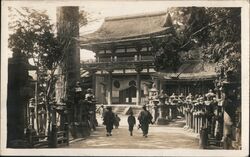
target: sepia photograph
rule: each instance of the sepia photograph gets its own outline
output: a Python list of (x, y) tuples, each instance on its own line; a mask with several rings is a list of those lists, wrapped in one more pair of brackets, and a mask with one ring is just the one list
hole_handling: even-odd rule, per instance
[(79, 156), (249, 156), (249, 150), (249, 1), (245, 0), (225, 1), (180, 1), (129, 0), (125, 1), (107, 0), (82, 1), (64, 0), (43, 1), (39, 0), (3, 0), (1, 4), (1, 105), (1, 146), (0, 155)]

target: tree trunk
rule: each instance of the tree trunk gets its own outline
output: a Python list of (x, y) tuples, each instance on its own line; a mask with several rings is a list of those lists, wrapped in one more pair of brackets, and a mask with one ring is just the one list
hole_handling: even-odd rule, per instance
[(66, 73), (66, 80), (67, 84), (66, 91), (66, 96), (69, 103), (67, 105), (70, 110), (69, 113), (69, 122), (73, 122), (75, 121), (74, 116), (73, 117), (75, 111), (74, 110), (74, 87), (76, 83), (80, 78), (80, 50), (78, 44), (78, 42), (73, 38), (78, 38), (79, 36), (79, 7), (75, 7), (69, 6), (71, 7), (61, 7), (57, 8), (57, 31), (59, 39), (63, 45), (62, 46), (64, 47), (63, 51), (65, 51), (65, 56), (64, 61), (63, 59), (65, 69), (64, 70)]

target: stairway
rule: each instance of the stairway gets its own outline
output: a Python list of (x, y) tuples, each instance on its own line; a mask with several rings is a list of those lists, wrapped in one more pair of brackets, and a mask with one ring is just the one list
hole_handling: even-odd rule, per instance
[(123, 113), (126, 108), (126, 106), (117, 106), (113, 107), (114, 114), (115, 113), (119, 115), (123, 115)]
[[(112, 107), (113, 112), (119, 115), (129, 115), (129, 110), (133, 109), (132, 110), (134, 114), (134, 116), (138, 116), (140, 112), (142, 109), (142, 107), (141, 106), (131, 105), (127, 104), (129, 105), (124, 105), (121, 104), (117, 105), (111, 105)], [(96, 109), (97, 107), (97, 110), (100, 106), (101, 105), (97, 105)], [(104, 106), (106, 106), (105, 104)]]

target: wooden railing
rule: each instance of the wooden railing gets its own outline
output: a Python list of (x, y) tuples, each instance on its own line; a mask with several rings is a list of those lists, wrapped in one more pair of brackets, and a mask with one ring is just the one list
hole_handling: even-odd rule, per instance
[(30, 139), (29, 143), (30, 141), (30, 146), (33, 148), (47, 148), (49, 147), (49, 143), (48, 139), (49, 137), (45, 135), (37, 135), (35, 136), (31, 136)]
[(52, 132), (51, 130), (50, 136), (44, 135), (33, 135), (28, 133), (27, 135), (28, 139), (27, 139), (29, 143), (31, 148), (56, 148), (62, 146), (69, 145), (69, 127), (67, 123), (65, 123), (63, 131), (58, 131), (58, 129), (56, 125), (52, 125)]
[(112, 67), (112, 69), (121, 69), (125, 68), (132, 69), (136, 68), (137, 66), (141, 66), (147, 68), (154, 68), (154, 62), (151, 60), (139, 60), (137, 61), (125, 61), (109, 62), (104, 62), (88, 63), (83, 63), (81, 64), (81, 68), (87, 70), (93, 69), (98, 70), (103, 70), (108, 69)]
[(60, 147), (58, 146), (62, 146), (69, 145), (69, 128), (67, 123), (65, 123), (64, 130), (62, 131), (58, 131), (58, 129), (56, 125), (52, 125), (51, 141), (50, 147), (55, 148)]

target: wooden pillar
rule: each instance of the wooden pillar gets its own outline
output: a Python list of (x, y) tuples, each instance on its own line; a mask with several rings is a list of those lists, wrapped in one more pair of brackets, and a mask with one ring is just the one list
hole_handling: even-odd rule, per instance
[(195, 131), (195, 118), (193, 112), (192, 115), (193, 113), (192, 118), (191, 127), (193, 130), (194, 133)]
[(137, 79), (136, 86), (137, 86), (136, 95), (136, 105), (140, 105), (141, 103), (141, 81), (140, 74), (142, 70), (142, 67), (138, 67), (140, 66), (136, 67), (136, 69), (135, 69), (137, 73), (136, 75)]
[(109, 72), (108, 77), (108, 91), (107, 100), (108, 98), (107, 102), (110, 106), (112, 103), (112, 81), (113, 83), (112, 78), (112, 74), (113, 70), (108, 70), (108, 74)]
[(197, 130), (198, 135), (200, 133), (201, 123), (201, 118), (199, 114), (197, 118), (198, 119)]
[(56, 126), (56, 110), (54, 109), (50, 110), (52, 111), (52, 125), (55, 124)]
[(136, 101), (136, 105), (140, 105), (141, 101), (141, 84), (140, 86), (141, 82), (140, 77), (140, 73), (137, 73), (137, 85), (136, 83), (137, 87), (136, 96), (137, 100)]
[(178, 83), (178, 95), (180, 95), (181, 91), (181, 87), (180, 82), (176, 82)]

